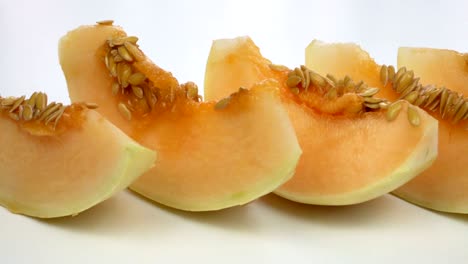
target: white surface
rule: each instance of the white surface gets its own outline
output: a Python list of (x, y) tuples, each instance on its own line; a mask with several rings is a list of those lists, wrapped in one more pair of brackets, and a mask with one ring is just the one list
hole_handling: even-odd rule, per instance
[[(180, 262), (213, 263), (416, 263), (468, 263), (468, 216), (453, 215), (433, 212), (416, 207), (389, 195), (361, 205), (337, 208), (300, 205), (270, 195), (246, 206), (212, 213), (188, 213), (169, 209), (146, 201), (128, 192), (124, 192), (77, 217), (44, 221), (12, 214), (0, 207), (0, 263), (157, 263)], [(65, 82), (57, 61), (57, 41), (67, 31), (79, 25), (93, 23), (98, 20), (113, 18), (131, 34), (139, 36), (141, 46), (156, 63), (172, 72), (183, 82), (192, 80), (202, 86), (205, 63), (212, 39), (250, 35), (261, 49), (264, 55), (275, 62), (293, 67), (304, 62), (304, 48), (314, 37), (326, 41), (357, 41), (381, 63), (395, 64), (397, 46), (422, 46), (448, 48), (468, 52), (468, 3), (463, 1), (413, 1), (409, 3), (397, 1), (263, 1), (187, 1), (174, 3), (170, 1), (72, 1), (12, 1), (0, 0), (0, 74), (2, 78), (1, 95), (22, 95), (37, 90), (45, 90), (52, 99), (68, 102)]]

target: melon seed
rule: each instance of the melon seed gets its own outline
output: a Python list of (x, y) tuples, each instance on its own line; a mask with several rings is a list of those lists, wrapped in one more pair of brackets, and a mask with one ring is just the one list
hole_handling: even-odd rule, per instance
[(409, 105), (407, 110), (408, 120), (413, 126), (419, 126), (421, 121), (420, 118), (419, 114), (415, 108)]
[(35, 108), (39, 109), (40, 111), (44, 110), (47, 105), (47, 94), (43, 93), (39, 93), (37, 96), (35, 103)]
[(20, 98), (16, 99), (13, 105), (11, 106), (10, 111), (10, 112), (14, 112), (23, 102), (25, 98), (25, 96), (21, 96)]
[(413, 71), (408, 71), (403, 74), (396, 83), (396, 90), (399, 94), (400, 93), (412, 83), (413, 81), (414, 74)]
[(386, 114), (386, 118), (388, 121), (392, 121), (396, 119), (400, 112), (402, 108), (402, 101), (400, 100), (389, 105)]
[(387, 69), (388, 81), (392, 81), (394, 79), (395, 75), (395, 69), (391, 64)]
[(85, 106), (89, 109), (94, 109), (98, 108), (98, 105), (95, 103), (85, 103)]
[(466, 115), (468, 115), (468, 101), (465, 101), (464, 103), (458, 110), (455, 114), (452, 120), (452, 123), (456, 123), (460, 120)]
[(371, 87), (373, 88), (369, 88), (363, 92), (358, 94), (359, 96), (366, 97), (370, 97), (378, 93), (379, 92), (379, 88)]
[(231, 100), (231, 98), (229, 97), (225, 97), (227, 98), (224, 98), (220, 100), (215, 104), (214, 109), (217, 110), (221, 110), (227, 107)]
[(16, 98), (14, 97), (10, 97), (2, 99), (0, 104), (2, 105), (0, 106), (10, 106), (14, 104), (16, 100)]
[(128, 78), (128, 83), (130, 83), (132, 85), (139, 85), (145, 81), (146, 77), (143, 73), (139, 72), (135, 72), (137, 73), (134, 73), (130, 76)]
[(129, 62), (132, 62), (133, 61), (133, 57), (131, 56), (129, 52), (125, 46), (119, 46), (118, 48), (118, 52), (121, 57), (125, 60)]
[(121, 113), (123, 117), (129, 121), (131, 120), (132, 115), (130, 111), (127, 106), (123, 103), (119, 103), (118, 105), (118, 109), (120, 113)]
[(101, 21), (100, 21), (95, 22), (99, 25), (112, 25), (114, 22), (114, 20), (103, 20)]
[(144, 96), (143, 89), (140, 87), (132, 85), (132, 91), (134, 95), (138, 98), (142, 99)]
[(32, 109), (31, 105), (27, 104), (23, 106), (22, 115), (23, 120), (28, 121), (32, 119), (33, 115), (33, 107)]
[(419, 93), (418, 91), (412, 91), (403, 98), (404, 99), (410, 103), (412, 104), (418, 99)]
[(428, 98), (428, 95), (421, 95), (414, 101), (413, 105), (418, 106), (422, 105)]
[(406, 71), (406, 67), (401, 67), (403, 68), (399, 68), (396, 74), (394, 75), (393, 82), (395, 84), (398, 82), (401, 77)]
[(290, 89), (293, 94), (298, 95), (300, 92), (299, 88), (295, 87), (294, 87)]
[(380, 74), (380, 79), (384, 86), (386, 86), (388, 81), (388, 67), (386, 65), (382, 65), (381, 67)]
[(302, 80), (299, 76), (295, 75), (293, 75), (288, 78), (286, 83), (288, 87), (292, 88), (297, 86)]
[(145, 56), (144, 55), (132, 42), (127, 41), (123, 43), (125, 44), (124, 45), (127, 50), (131, 55), (131, 56), (135, 58), (136, 61), (143, 61), (145, 60)]

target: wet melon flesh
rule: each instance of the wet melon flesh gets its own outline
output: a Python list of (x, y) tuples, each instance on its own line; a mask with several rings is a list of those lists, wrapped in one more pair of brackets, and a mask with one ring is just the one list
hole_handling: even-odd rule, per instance
[(20, 126), (4, 114), (0, 115), (0, 128), (2, 132), (0, 139), (1, 148), (0, 153), (0, 204), (13, 212), (43, 218), (57, 217), (77, 214), (106, 199), (125, 188), (139, 176), (152, 166), (156, 158), (156, 153), (136, 143), (95, 111), (87, 111), (84, 115), (84, 119), (79, 127), (71, 128), (60, 134), (45, 136), (32, 134)]
[[(279, 98), (278, 83), (273, 81), (263, 82), (250, 91), (240, 91), (230, 97), (229, 103), (221, 109), (215, 109), (216, 102), (195, 102), (186, 98), (181, 92), (177, 80), (169, 73), (156, 66), (147, 58), (135, 65), (158, 87), (166, 89), (151, 112), (135, 116), (129, 121), (122, 117), (117, 108), (117, 99), (111, 93), (112, 78), (103, 62), (101, 50), (110, 36), (125, 35), (121, 28), (110, 26), (93, 26), (79, 28), (67, 34), (60, 42), (60, 61), (66, 77), (72, 101), (88, 100), (100, 104), (98, 110), (138, 142), (158, 152), (158, 161), (155, 167), (149, 171), (131, 185), (131, 189), (142, 195), (162, 204), (184, 210), (197, 211), (215, 210), (237, 205), (242, 205), (272, 191), (292, 176), (301, 152), (292, 126)], [(175, 91), (175, 98), (172, 102), (163, 95), (172, 87)], [(91, 70), (79, 71), (87, 67)]]
[[(461, 213), (468, 213), (468, 158), (466, 154), (468, 150), (468, 125), (466, 120), (454, 125), (449, 121), (442, 119), (439, 112), (428, 112), (439, 120), (439, 130), (438, 157), (431, 167), (404, 186), (393, 192), (404, 199), (422, 206), (441, 211)], [(413, 70), (415, 74), (423, 85), (432, 84), (440, 87), (444, 86), (463, 95), (468, 95), (468, 69), (466, 55), (454, 51), (423, 48), (400, 48), (398, 54), (398, 67), (405, 67), (409, 70)], [(314, 40), (306, 49), (306, 62), (307, 66), (319, 72), (329, 72), (338, 76), (348, 73), (382, 89), (380, 94), (388, 98), (396, 98), (400, 97), (388, 84), (385, 88), (379, 83), (380, 67), (369, 55), (356, 44), (346, 43), (333, 43), (329, 44)]]
[[(205, 96), (208, 100), (220, 97), (233, 91), (239, 86), (249, 87), (254, 83), (271, 77), (283, 83), (281, 91), (283, 104), (287, 109), (303, 152), (293, 177), (274, 192), (288, 199), (304, 203), (330, 205), (343, 205), (363, 202), (392, 191), (412, 178), (430, 165), (437, 155), (437, 122), (422, 110), (416, 109), (422, 118), (420, 127), (410, 125), (406, 116), (407, 107), (404, 107), (398, 118), (391, 123), (386, 120), (383, 112), (370, 112), (353, 117), (323, 114), (307, 102), (307, 94), (294, 97), (285, 85), (284, 74), (269, 68), (270, 61), (264, 58), (251, 39), (244, 37), (235, 39), (214, 40), (207, 64), (205, 79)], [(213, 86), (221, 83), (227, 84), (224, 86)], [(226, 75), (229, 81), (224, 80)]]
[[(422, 206), (441, 211), (460, 213), (468, 213), (468, 121), (461, 122), (456, 125), (444, 120), (439, 120), (439, 155), (432, 167), (393, 193), (399, 197)], [(422, 83), (443, 86), (468, 96), (468, 63), (467, 56), (453, 51), (447, 50), (416, 48), (400, 48), (398, 54), (398, 66), (414, 70), (415, 74), (420, 77)]]
[(391, 89), (389, 83), (386, 90), (380, 80), (380, 65), (377, 64), (371, 56), (358, 45), (353, 43), (325, 43), (318, 40), (313, 40), (307, 47), (305, 53), (305, 65), (309, 68), (325, 76), (327, 74), (331, 74), (340, 80), (347, 75), (356, 82), (363, 81), (371, 87), (381, 88), (376, 97), (384, 98), (393, 101), (399, 98)]

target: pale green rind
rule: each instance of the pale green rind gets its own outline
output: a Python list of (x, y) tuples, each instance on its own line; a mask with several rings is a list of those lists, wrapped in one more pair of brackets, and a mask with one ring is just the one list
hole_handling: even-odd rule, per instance
[(437, 201), (418, 200), (411, 197), (400, 192), (400, 193), (393, 192), (392, 194), (406, 201), (421, 207), (437, 211), (450, 213), (467, 214), (468, 214), (468, 205), (467, 203), (457, 204), (438, 204)]
[[(121, 145), (121, 153), (120, 158), (116, 159), (115, 163), (116, 167), (107, 177), (109, 180), (100, 186), (96, 186), (96, 192), (95, 196), (91, 196), (85, 197), (81, 200), (77, 201), (73, 204), (64, 204), (59, 207), (52, 208), (44, 207), (39, 204), (35, 205), (26, 204), (14, 199), (14, 197), (2, 197), (5, 195), (0, 193), (0, 205), (15, 213), (41, 218), (51, 218), (75, 215), (94, 206), (95, 205), (109, 198), (118, 192), (126, 188), (135, 180), (154, 165), (156, 158), (156, 152), (140, 145), (127, 136), (107, 120), (102, 123), (102, 129), (108, 129), (110, 134), (111, 133), (118, 137), (116, 143)], [(82, 147), (86, 147), (86, 142)], [(78, 166), (81, 164), (75, 164)]]
[(277, 190), (273, 193), (290, 200), (302, 203), (321, 205), (348, 205), (360, 203), (376, 198), (387, 193), (391, 192), (409, 181), (428, 168), (435, 160), (437, 156), (438, 142), (438, 121), (430, 116), (427, 121), (425, 132), (420, 141), (405, 161), (389, 175), (382, 177), (381, 180), (365, 187), (351, 192), (335, 195), (329, 195), (301, 196), (283, 191)]
[(247, 191), (239, 195), (234, 194), (224, 199), (220, 199), (215, 203), (204, 204), (200, 203), (195, 203), (191, 204), (185, 203), (178, 203), (174, 200), (167, 200), (162, 197), (148, 197), (140, 192), (137, 188), (131, 186), (130, 189), (135, 192), (149, 199), (156, 201), (161, 204), (174, 208), (187, 211), (214, 211), (236, 206), (244, 205), (260, 197), (270, 193), (276, 189), (288, 180), (294, 175), (296, 166), (302, 153), (302, 151), (298, 144), (292, 143), (291, 153), (289, 154), (290, 159), (284, 161), (283, 166), (272, 169), (271, 177), (266, 179), (264, 182), (258, 182)]

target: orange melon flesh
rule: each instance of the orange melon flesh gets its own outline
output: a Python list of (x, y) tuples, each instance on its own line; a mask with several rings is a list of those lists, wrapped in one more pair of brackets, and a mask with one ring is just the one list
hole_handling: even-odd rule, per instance
[(385, 98), (391, 101), (397, 100), (398, 96), (392, 90), (389, 83), (385, 88), (380, 80), (380, 67), (369, 54), (358, 45), (353, 43), (325, 43), (318, 40), (313, 40), (307, 47), (305, 53), (305, 60), (306, 66), (322, 75), (331, 74), (340, 80), (347, 75), (356, 82), (363, 81), (371, 87), (381, 88), (375, 97)]
[[(439, 155), (432, 167), (393, 193), (398, 196), (413, 203), (436, 210), (459, 213), (468, 213), (468, 121), (459, 122), (456, 126), (445, 120), (439, 120)], [(398, 66), (414, 70), (416, 76), (420, 77), (423, 84), (432, 84), (443, 86), (468, 96), (468, 69), (467, 56), (450, 50), (415, 48), (400, 48), (398, 54)]]
[(66, 77), (72, 101), (88, 100), (100, 104), (98, 110), (138, 142), (158, 152), (158, 161), (155, 167), (149, 171), (131, 185), (131, 189), (144, 196), (162, 204), (183, 210), (196, 211), (216, 210), (247, 203), (272, 191), (292, 176), (301, 152), (292, 126), (286, 112), (280, 103), (278, 88), (279, 84), (273, 81), (261, 83), (250, 91), (241, 91), (232, 96), (228, 105), (223, 109), (215, 110), (215, 102), (196, 103), (179, 94), (177, 79), (157, 66), (148, 59), (136, 65), (158, 87), (173, 87), (176, 91), (176, 98), (172, 103), (164, 98), (159, 100), (152, 112), (134, 118), (130, 121), (125, 120), (117, 109), (117, 100), (110, 94), (112, 80), (103, 62), (100, 51), (108, 37), (125, 34), (121, 28), (112, 26), (92, 26), (79, 28), (68, 33), (60, 42), (60, 61)]
[(2, 133), (0, 144), (3, 146), (0, 150), (0, 204), (15, 213), (44, 218), (58, 217), (77, 214), (108, 198), (125, 188), (138, 177), (152, 166), (156, 158), (156, 153), (138, 144), (96, 112), (90, 110), (84, 113), (84, 119), (79, 127), (71, 128), (59, 134), (46, 136), (33, 134), (22, 128), (15, 122), (5, 115), (0, 115), (0, 129)]
[[(303, 152), (294, 177), (274, 192), (291, 200), (304, 203), (330, 205), (343, 205), (363, 202), (387, 193), (402, 185), (430, 165), (437, 155), (437, 122), (420, 109), (417, 110), (422, 119), (421, 126), (413, 128), (406, 119), (406, 107), (394, 122), (387, 122), (382, 112), (367, 113), (361, 116), (349, 117), (327, 115), (312, 107), (306, 106), (307, 102), (293, 97), (284, 83), (284, 78), (276, 71), (272, 71), (268, 65), (271, 62), (264, 58), (251, 39), (243, 37), (231, 40), (227, 39), (214, 41), (208, 60), (205, 78), (205, 98), (209, 100), (228, 94), (240, 86), (249, 87), (254, 83), (268, 78), (279, 79), (282, 83), (282, 101), (287, 109)], [(214, 86), (223, 83), (225, 86)]]
[[(398, 196), (416, 204), (439, 211), (459, 213), (468, 213), (468, 158), (466, 154), (468, 147), (468, 140), (467, 121), (463, 121), (455, 125), (441, 118), (438, 112), (428, 112), (439, 120), (439, 132), (438, 157), (430, 168), (401, 188), (393, 192)], [(359, 78), (382, 89), (379, 95), (391, 99), (400, 97), (390, 86), (384, 87), (379, 83), (379, 67), (369, 55), (357, 45), (349, 43), (343, 44), (337, 43), (329, 44), (314, 40), (306, 49), (306, 65), (317, 72), (329, 72), (338, 76), (349, 72), (351, 76)], [(407, 70), (413, 70), (416, 76), (420, 78), (422, 84), (431, 84), (445, 87), (468, 96), (468, 80), (466, 56), (455, 51), (418, 48), (400, 48), (398, 55), (398, 67), (406, 66)]]

